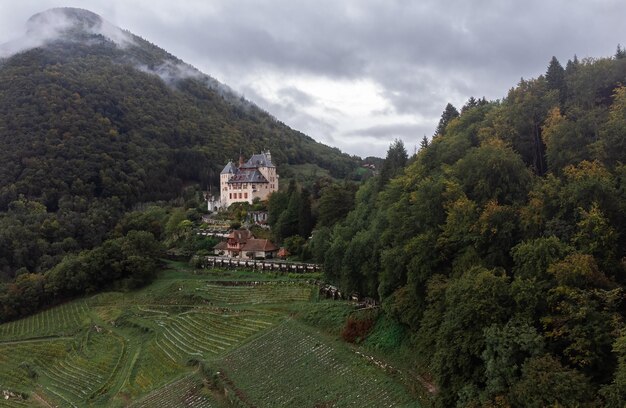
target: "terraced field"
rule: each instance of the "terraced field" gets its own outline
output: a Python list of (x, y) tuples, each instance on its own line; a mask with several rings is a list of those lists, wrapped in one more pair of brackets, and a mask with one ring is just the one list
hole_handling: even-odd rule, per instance
[(259, 407), (294, 407), (317, 406), (350, 407), (348, 406), (379, 408), (385, 407), (418, 406), (400, 385), (387, 376), (385, 372), (374, 365), (368, 365), (363, 358), (345, 349), (335, 347), (322, 337), (292, 322), (286, 322), (241, 347), (221, 360), (220, 365), (224, 376), (239, 388), (244, 400), (251, 405)]
[[(94, 406), (173, 407), (221, 407), (243, 402), (236, 395), (246, 396), (256, 406), (314, 406), (320, 402), (328, 406), (349, 406), (358, 401), (364, 406), (400, 406), (410, 399), (402, 387), (382, 371), (370, 365), (344, 345), (338, 348), (310, 330), (301, 330), (291, 317), (290, 307), (303, 307), (315, 301), (316, 286), (282, 276), (218, 271), (204, 271), (201, 276), (191, 270), (181, 271), (179, 266), (177, 271), (167, 271), (151, 285), (135, 293), (103, 293), (58, 306), (21, 320), (0, 325), (0, 392), (6, 392), (7, 399), (0, 399), (0, 406), (39, 406), (72, 407)], [(214, 383), (221, 376), (228, 386)], [(223, 372), (210, 372), (217, 367)]]
[(304, 285), (292, 282), (265, 282), (260, 284), (248, 286), (232, 286), (209, 284), (203, 287), (197, 288), (198, 293), (216, 303), (232, 305), (233, 304), (249, 304), (278, 303), (292, 301), (308, 301), (311, 297), (311, 287), (308, 285)]
[(60, 406), (80, 406), (87, 402), (91, 402), (107, 392), (109, 384), (114, 377), (123, 362), (122, 358), (125, 352), (125, 339), (112, 333), (99, 333), (95, 330), (87, 332), (87, 337), (81, 344), (81, 348), (70, 352), (64, 358), (60, 358), (41, 367), (38, 381), (49, 398)]
[(155, 391), (140, 400), (131, 406), (133, 408), (165, 408), (176, 407), (209, 408), (218, 407), (214, 398), (206, 392), (203, 392), (203, 383), (201, 378), (196, 375), (192, 375), (171, 383), (166, 386)]
[(6, 389), (20, 392), (29, 390), (27, 384), (32, 383), (33, 378), (37, 376), (41, 367), (46, 367), (56, 361), (66, 358), (70, 344), (70, 340), (62, 339), (48, 339), (23, 342), (6, 342), (0, 343), (0, 385), (2, 390)]
[(88, 309), (85, 301), (76, 301), (61, 306), (50, 309), (20, 320), (0, 325), (0, 338), (2, 341), (69, 334), (81, 327), (88, 315)]
[(230, 349), (256, 332), (272, 325), (273, 323), (253, 314), (221, 315), (194, 310), (173, 316), (156, 318), (156, 322), (162, 329), (154, 341), (157, 348), (175, 362), (181, 362), (192, 356), (200, 359), (212, 357)]

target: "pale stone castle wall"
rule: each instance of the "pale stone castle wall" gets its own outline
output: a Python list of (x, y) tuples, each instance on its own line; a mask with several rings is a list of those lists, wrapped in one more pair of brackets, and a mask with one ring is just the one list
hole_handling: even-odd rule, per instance
[[(239, 202), (246, 202), (251, 203), (256, 198), (266, 201), (271, 193), (278, 190), (278, 175), (276, 171), (276, 167), (271, 163), (271, 156), (268, 151), (252, 157), (262, 156), (264, 163), (268, 163), (268, 166), (254, 166), (247, 162), (244, 168), (243, 160), (240, 160), (240, 164), (237, 168), (232, 162), (227, 164), (220, 175), (220, 200), (222, 208), (228, 208), (232, 203)], [(263, 176), (264, 180), (258, 181), (229, 182), (237, 175), (247, 172), (252, 172), (256, 169)]]

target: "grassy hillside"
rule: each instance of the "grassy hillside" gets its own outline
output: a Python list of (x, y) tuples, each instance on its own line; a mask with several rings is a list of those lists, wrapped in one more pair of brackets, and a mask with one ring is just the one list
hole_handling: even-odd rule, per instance
[(139, 291), (130, 293), (107, 292), (61, 305), (21, 320), (0, 325), (0, 389), (12, 392), (15, 396), (0, 402), (4, 406), (38, 405), (41, 401), (60, 406), (163, 406), (230, 407), (229, 398), (244, 404), (262, 407), (289, 406), (351, 406), (356, 403), (366, 406), (416, 406), (415, 399), (397, 379), (334, 336), (300, 321), (298, 310), (314, 311), (327, 304), (347, 316), (352, 308), (348, 303), (317, 300), (317, 288), (304, 280), (251, 272), (206, 271), (198, 272), (177, 264), (170, 264), (171, 268), (152, 284)]

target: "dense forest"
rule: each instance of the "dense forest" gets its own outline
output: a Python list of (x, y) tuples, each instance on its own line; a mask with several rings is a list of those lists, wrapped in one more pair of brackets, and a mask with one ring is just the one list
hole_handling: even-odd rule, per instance
[(601, 406), (622, 407), (626, 398), (626, 339), (624, 291), (626, 283), (626, 86), (626, 56), (621, 48), (613, 58), (569, 60), (565, 67), (554, 57), (545, 74), (536, 79), (521, 81), (503, 100), (490, 102), (472, 97), (460, 111), (448, 104), (433, 140), (423, 139), (419, 153), (409, 158), (401, 141), (392, 144), (380, 175), (365, 182), (356, 193), (352, 210), (333, 225), (318, 226), (309, 245), (312, 257), (324, 263), (326, 278), (344, 289), (381, 299), (384, 311), (406, 330), (406, 336), (439, 389), (436, 406), (542, 407), (547, 406)]
[[(100, 23), (100, 17), (85, 10), (60, 9), (74, 24), (44, 45), (0, 60), (0, 238), (0, 281), (11, 281), (16, 275), (45, 273), (60, 263), (66, 256), (97, 247), (112, 236), (111, 231), (126, 212), (148, 202), (167, 201), (179, 198), (191, 184), (203, 189), (219, 182), (219, 172), (228, 160), (268, 148), (278, 166), (314, 163), (334, 177), (349, 177), (357, 167), (358, 160), (289, 128), (257, 107), (234, 94), (224, 86), (143, 39), (126, 32), (127, 42), (122, 46), (88, 28)], [(46, 18), (34, 16), (31, 26)]]

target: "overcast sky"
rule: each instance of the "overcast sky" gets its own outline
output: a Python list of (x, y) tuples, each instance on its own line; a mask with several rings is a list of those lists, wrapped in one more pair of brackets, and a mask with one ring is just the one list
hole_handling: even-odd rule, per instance
[(388, 145), (396, 138), (402, 138), (410, 152), (424, 135), (431, 136), (447, 101), (460, 108), (470, 96), (500, 99), (522, 78), (536, 77), (544, 72), (551, 57), (555, 55), (563, 64), (576, 53), (579, 58), (613, 56), (618, 43), (626, 44), (626, 1), (620, 0), (454, 0), (450, 1), (410, 0), (177, 0), (0, 0), (0, 44), (24, 34), (24, 24), (31, 15), (49, 8), (67, 6), (84, 8), (101, 15), (104, 19), (152, 42), (229, 86), (282, 121), (322, 142), (360, 156), (385, 156)]

